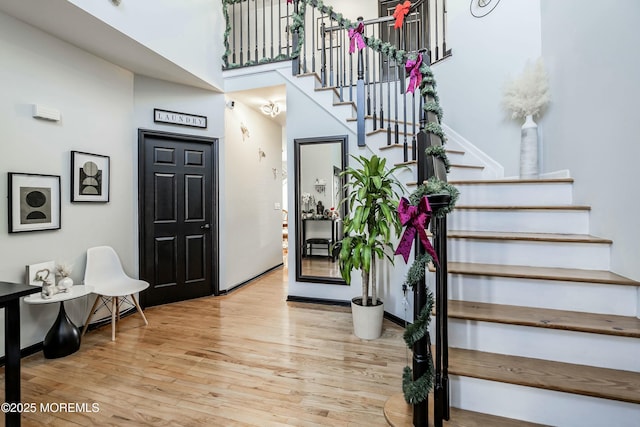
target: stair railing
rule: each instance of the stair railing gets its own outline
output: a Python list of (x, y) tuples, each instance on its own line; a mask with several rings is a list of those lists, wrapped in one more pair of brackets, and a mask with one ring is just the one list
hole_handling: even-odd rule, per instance
[[(440, 262), (436, 267), (436, 297), (435, 360), (432, 360), (430, 335), (426, 332), (412, 344), (413, 356), (412, 378), (414, 382), (430, 374), (432, 363), (434, 367), (434, 424), (439, 427), (449, 418), (449, 392), (448, 369), (446, 213), (451, 209), (457, 195), (454, 191), (445, 190), (448, 168), (443, 142), (445, 138), (441, 126), (441, 115), (430, 65), (449, 56), (452, 52), (446, 48), (446, 0), (419, 0), (411, 6), (403, 28), (391, 30), (392, 16), (366, 21), (360, 19), (355, 23), (345, 19), (331, 8), (323, 5), (321, 0), (293, 0), (291, 5), (283, 0), (222, 0), (227, 20), (225, 64), (227, 68), (252, 65), (291, 58), (293, 75), (309, 72), (319, 73), (322, 86), (335, 88), (341, 101), (354, 102), (354, 88), (357, 117), (358, 145), (365, 145), (365, 117), (372, 118), (374, 132), (386, 132), (388, 145), (402, 145), (404, 162), (417, 164), (417, 189), (412, 196), (421, 191), (427, 197), (436, 215), (431, 224), (435, 249)], [(419, 53), (423, 62), (420, 73), (422, 77), (418, 96), (413, 90), (410, 99), (405, 88), (406, 75), (405, 66), (409, 57), (415, 59)], [(423, 276), (414, 287), (414, 323), (424, 314), (430, 296)], [(360, 23), (364, 26), (363, 36), (367, 49), (357, 50), (356, 66), (352, 53), (348, 52), (349, 39), (346, 32)], [(413, 426), (428, 426), (428, 399), (424, 396), (413, 407)], [(267, 42), (267, 29), (275, 30), (275, 21), (266, 17), (277, 15), (278, 35)], [(418, 240), (414, 251), (417, 260), (426, 250)], [(260, 17), (262, 17), (262, 43), (259, 36)], [(266, 12), (266, 3), (270, 3), (271, 14)], [(274, 14), (274, 4), (278, 9), (278, 14)], [(262, 12), (257, 11), (262, 2)]]

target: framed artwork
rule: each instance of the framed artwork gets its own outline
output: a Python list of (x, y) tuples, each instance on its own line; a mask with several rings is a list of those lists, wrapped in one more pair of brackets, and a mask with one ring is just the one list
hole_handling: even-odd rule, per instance
[(61, 197), (60, 176), (8, 172), (8, 186), (9, 208), (8, 216), (9, 224), (9, 233), (32, 231), (53, 230), (61, 228)]
[(75, 151), (71, 151), (71, 202), (101, 202), (105, 203), (109, 201), (110, 183), (110, 158), (107, 156)]
[(42, 262), (42, 263), (26, 265), (26, 284), (34, 286), (42, 286), (43, 281), (55, 283), (55, 271), (56, 263), (53, 261)]

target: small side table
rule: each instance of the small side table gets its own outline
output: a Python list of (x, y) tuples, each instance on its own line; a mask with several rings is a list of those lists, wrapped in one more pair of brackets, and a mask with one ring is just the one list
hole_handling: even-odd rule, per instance
[(40, 293), (33, 294), (23, 299), (26, 304), (46, 304), (59, 302), (60, 306), (58, 315), (53, 325), (46, 335), (43, 344), (43, 351), (45, 358), (51, 359), (63, 357), (71, 354), (75, 352), (79, 349), (81, 340), (80, 332), (67, 315), (64, 306), (64, 301), (70, 300), (85, 296), (93, 292), (93, 286), (75, 285), (70, 288), (67, 292), (55, 294), (49, 299), (43, 299)]

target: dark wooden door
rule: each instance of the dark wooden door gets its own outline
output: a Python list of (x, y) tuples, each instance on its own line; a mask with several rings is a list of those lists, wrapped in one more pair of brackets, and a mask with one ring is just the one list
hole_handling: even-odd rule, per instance
[(218, 233), (217, 143), (216, 139), (145, 130), (139, 130), (139, 158), (140, 276), (152, 285), (142, 295), (141, 299), (145, 307), (210, 295), (218, 293)]

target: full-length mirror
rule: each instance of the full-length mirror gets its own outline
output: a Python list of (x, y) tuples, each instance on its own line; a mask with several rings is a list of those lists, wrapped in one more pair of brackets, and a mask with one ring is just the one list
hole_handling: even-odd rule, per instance
[(340, 203), (345, 197), (344, 183), (346, 179), (340, 175), (347, 163), (347, 136), (295, 139), (295, 210), (296, 232), (296, 280), (301, 281), (337, 284), (345, 284), (340, 273), (338, 259), (339, 243), (343, 235), (343, 220), (346, 208)]

